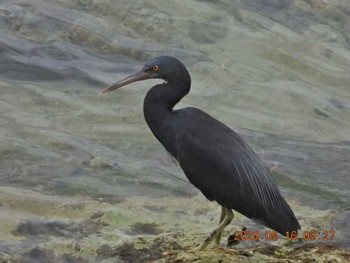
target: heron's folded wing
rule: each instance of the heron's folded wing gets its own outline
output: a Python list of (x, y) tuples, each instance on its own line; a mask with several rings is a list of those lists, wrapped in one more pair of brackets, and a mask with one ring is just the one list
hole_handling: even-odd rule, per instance
[[(188, 179), (210, 200), (214, 200), (223, 206), (233, 209), (248, 217), (262, 221), (263, 224), (273, 228), (267, 221), (274, 221), (269, 217), (273, 216), (280, 217), (276, 219), (281, 221), (282, 225), (284, 221), (287, 229), (297, 229), (299, 225), (291, 209), (282, 196), (269, 172), (256, 154), (237, 134), (232, 131), (232, 134), (226, 134), (223, 139), (219, 137), (211, 138), (207, 133), (202, 135), (198, 133), (194, 134), (190, 132), (183, 132), (176, 137), (176, 142), (177, 158)], [(281, 233), (284, 233), (284, 228), (282, 227)], [(291, 227), (287, 226), (290, 222)], [(281, 219), (286, 216), (285, 220)]]

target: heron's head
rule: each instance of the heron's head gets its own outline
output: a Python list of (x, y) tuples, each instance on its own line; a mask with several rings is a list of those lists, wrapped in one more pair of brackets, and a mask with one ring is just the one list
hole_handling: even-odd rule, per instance
[(177, 59), (173, 57), (169, 56), (162, 56), (154, 58), (148, 62), (146, 64), (141, 70), (133, 74), (122, 80), (117, 82), (102, 90), (99, 94), (103, 94), (119, 88), (134, 82), (148, 79), (155, 78), (163, 79), (168, 82), (185, 82), (190, 81), (190, 76), (185, 66)]

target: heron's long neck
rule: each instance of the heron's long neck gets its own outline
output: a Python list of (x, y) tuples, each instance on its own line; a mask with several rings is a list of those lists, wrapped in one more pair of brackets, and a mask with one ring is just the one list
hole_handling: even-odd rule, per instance
[(173, 109), (176, 104), (189, 92), (190, 88), (190, 81), (186, 82), (171, 82), (158, 85), (151, 88), (145, 97), (143, 106), (145, 119), (148, 125), (155, 136), (163, 145), (169, 153), (170, 152), (176, 158), (176, 151), (174, 148), (174, 136), (175, 136), (173, 128), (175, 124), (175, 112)]

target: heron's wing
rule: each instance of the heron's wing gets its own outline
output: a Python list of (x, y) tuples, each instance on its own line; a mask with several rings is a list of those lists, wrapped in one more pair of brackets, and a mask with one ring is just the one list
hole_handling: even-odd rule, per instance
[[(231, 208), (250, 218), (255, 219), (283, 234), (286, 228), (295, 230), (300, 228), (298, 223), (292, 211), (289, 206), (281, 195), (276, 184), (270, 174), (254, 151), (241, 139), (241, 137), (229, 128), (218, 122), (218, 123), (208, 127), (200, 132), (196, 129), (189, 130), (178, 133), (176, 137), (176, 142), (177, 158), (181, 167), (192, 184), (193, 184), (210, 200), (214, 200), (224, 207)], [(277, 219), (282, 221), (273, 223)], [(279, 217), (272, 220), (271, 217)]]
[(254, 203), (267, 210), (280, 205), (280, 194), (278, 189), (271, 176), (253, 150), (237, 136), (224, 137), (226, 141), (216, 138), (214, 141), (207, 137), (202, 139), (196, 135), (187, 132), (177, 137), (176, 143), (177, 149), (177, 159), (191, 182), (202, 191), (205, 196), (211, 200), (221, 201), (226, 204), (227, 200), (217, 200), (219, 197), (218, 191), (231, 199), (228, 207), (233, 205), (231, 203), (241, 199), (250, 200)]

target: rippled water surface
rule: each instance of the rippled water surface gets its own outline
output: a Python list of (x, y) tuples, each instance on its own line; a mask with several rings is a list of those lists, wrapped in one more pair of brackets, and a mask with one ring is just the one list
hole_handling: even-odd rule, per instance
[[(177, 107), (193, 106), (203, 109), (236, 130), (251, 144), (271, 170), (304, 229), (336, 229), (334, 244), (349, 247), (350, 203), (350, 3), (346, 0), (222, 1), (154, 1), (34, 0), (0, 0), (0, 224), (4, 227), (0, 231), (0, 253), (13, 256), (17, 247), (28, 248), (41, 241), (37, 236), (15, 233), (19, 223), (28, 219), (78, 219), (102, 208), (113, 210), (130, 198), (140, 198), (142, 205), (169, 197), (175, 200), (199, 200), (195, 206), (200, 207), (208, 204), (188, 182), (181, 170), (170, 158), (148, 129), (142, 116), (142, 101), (148, 89), (158, 81), (141, 82), (104, 96), (97, 95), (100, 89), (138, 69), (150, 58), (160, 55), (172, 55), (183, 61), (192, 75), (192, 91)], [(63, 210), (74, 202), (87, 204), (85, 212), (74, 212), (74, 206)], [(112, 237), (117, 241), (126, 238), (118, 232)], [(127, 222), (110, 229), (127, 227)], [(243, 217), (239, 222), (251, 222)], [(153, 208), (144, 214), (155, 213)]]

